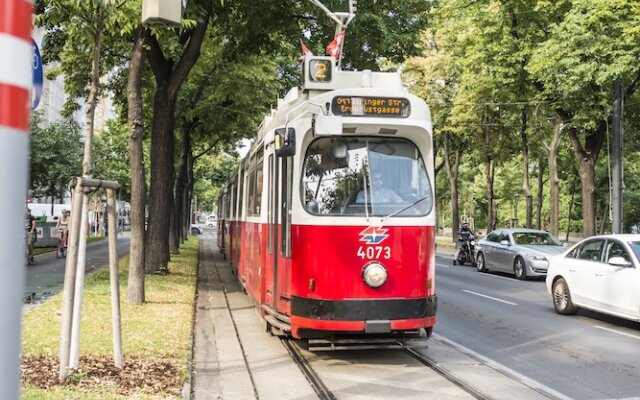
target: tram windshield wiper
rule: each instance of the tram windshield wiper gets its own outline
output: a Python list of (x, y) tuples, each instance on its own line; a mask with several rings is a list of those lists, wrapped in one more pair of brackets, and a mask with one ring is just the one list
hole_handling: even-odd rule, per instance
[(381, 224), (386, 218), (392, 217), (405, 211), (415, 206), (419, 203), (427, 199), (430, 195), (427, 195), (406, 206), (387, 215), (381, 218), (380, 220)]

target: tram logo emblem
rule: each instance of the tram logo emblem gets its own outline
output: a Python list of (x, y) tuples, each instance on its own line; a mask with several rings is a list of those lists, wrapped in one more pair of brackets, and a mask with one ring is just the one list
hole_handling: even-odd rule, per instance
[(389, 236), (386, 232), (389, 230), (381, 227), (377, 227), (369, 226), (359, 233), (361, 237), (360, 241), (369, 244), (380, 244)]

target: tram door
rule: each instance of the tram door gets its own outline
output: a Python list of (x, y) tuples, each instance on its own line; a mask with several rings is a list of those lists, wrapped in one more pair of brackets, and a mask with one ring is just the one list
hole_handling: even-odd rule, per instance
[(273, 310), (277, 310), (277, 305), (275, 302), (277, 298), (277, 287), (275, 284), (277, 280), (278, 248), (278, 224), (279, 198), (278, 159), (273, 152), (273, 147), (268, 158), (267, 180), (269, 184), (265, 186), (268, 188), (266, 251), (264, 281), (263, 302)]
[(290, 256), (290, 223), (291, 175), (291, 164), (287, 157), (277, 157), (272, 152), (268, 159), (268, 175), (269, 185), (267, 225), (267, 245), (264, 282), (264, 303), (276, 311), (282, 313), (288, 313), (288, 300)]

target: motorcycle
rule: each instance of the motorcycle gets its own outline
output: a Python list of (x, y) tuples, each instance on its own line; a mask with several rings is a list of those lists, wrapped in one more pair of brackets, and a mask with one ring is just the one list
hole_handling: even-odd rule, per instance
[(476, 262), (475, 259), (475, 239), (466, 239), (468, 240), (463, 240), (460, 244), (461, 247), (457, 259), (454, 260), (454, 265), (458, 264), (461, 265), (465, 265), (463, 264), (468, 263), (474, 267)]

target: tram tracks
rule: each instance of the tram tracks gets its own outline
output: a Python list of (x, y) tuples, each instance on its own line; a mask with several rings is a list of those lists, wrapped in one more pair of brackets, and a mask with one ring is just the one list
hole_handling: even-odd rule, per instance
[(298, 366), (301, 371), (321, 400), (337, 400), (337, 398), (325, 384), (320, 377), (307, 361), (300, 349), (296, 344), (294, 344), (292, 339), (283, 338), (282, 341), (283, 346), (287, 349), (296, 365)]
[[(326, 384), (322, 379), (319, 373), (315, 371), (313, 367), (308, 361), (301, 348), (293, 339), (287, 338), (282, 338), (281, 341), (283, 345), (287, 350), (295, 363), (308, 381), (313, 389), (321, 400), (337, 400), (338, 398)], [(391, 351), (398, 351), (403, 353), (427, 367), (452, 384), (456, 386), (474, 398), (480, 400), (489, 400), (492, 398), (485, 395), (463, 381), (457, 378), (447, 370), (443, 368), (433, 361), (413, 348), (399, 343), (399, 347)], [(355, 350), (359, 352), (364, 350)]]
[(490, 400), (490, 397), (486, 396), (461, 380), (456, 377), (448, 371), (419, 352), (409, 347), (403, 347), (402, 351), (411, 357), (434, 371), (475, 398), (479, 400)]

